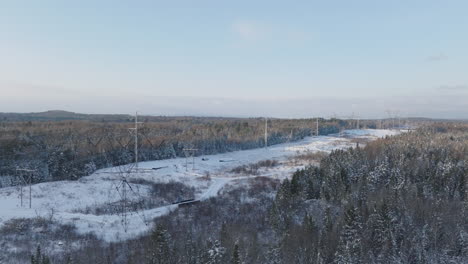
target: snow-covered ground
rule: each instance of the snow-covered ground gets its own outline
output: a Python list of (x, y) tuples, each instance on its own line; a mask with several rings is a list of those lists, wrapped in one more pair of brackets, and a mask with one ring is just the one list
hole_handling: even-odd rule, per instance
[[(248, 175), (237, 174), (230, 172), (233, 168), (266, 160), (276, 160), (280, 164), (272, 168), (267, 168), (260, 170), (260, 175), (278, 178), (289, 177), (293, 171), (302, 168), (305, 164), (294, 164), (287, 162), (289, 158), (302, 153), (319, 152), (329, 152), (336, 149), (354, 146), (353, 138), (370, 139), (398, 134), (396, 130), (367, 130), (347, 130), (339, 135), (308, 137), (300, 141), (276, 145), (264, 148), (240, 151), (199, 157), (187, 159), (183, 158), (143, 162), (139, 163), (139, 171), (132, 170), (129, 174), (121, 172), (129, 170), (130, 166), (123, 166), (99, 170), (95, 173), (76, 181), (61, 181), (36, 184), (32, 186), (32, 209), (29, 208), (29, 191), (26, 187), (23, 191), (25, 196), (24, 207), (20, 207), (19, 190), (16, 186), (0, 189), (0, 226), (8, 220), (16, 218), (24, 218), (45, 217), (66, 224), (71, 224), (77, 227), (78, 232), (84, 234), (89, 232), (106, 241), (115, 241), (128, 239), (139, 235), (151, 228), (152, 219), (176, 209), (177, 205), (169, 204), (165, 206), (140, 211), (127, 214), (125, 224), (122, 216), (117, 214), (94, 215), (82, 213), (86, 208), (104, 206), (121, 200), (121, 196), (116, 190), (124, 177), (130, 182), (137, 179), (141, 179), (151, 182), (167, 182), (174, 181), (181, 182), (196, 189), (196, 199), (204, 200), (216, 196), (221, 189), (227, 184), (236, 184), (234, 180), (252, 177)], [(128, 190), (128, 200), (135, 200), (150, 196), (150, 186), (143, 184), (130, 183), (133, 190)]]

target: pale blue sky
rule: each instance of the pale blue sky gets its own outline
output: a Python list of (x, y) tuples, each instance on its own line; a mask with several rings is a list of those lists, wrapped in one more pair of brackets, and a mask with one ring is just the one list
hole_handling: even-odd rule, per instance
[[(316, 102), (318, 97), (336, 104), (337, 112), (349, 112), (348, 107), (364, 116), (375, 116), (387, 109), (401, 109), (409, 115), (468, 118), (468, 62), (468, 1), (202, 1), (48, 1), (17, 1), (0, 2), (0, 111), (37, 111), (60, 108), (80, 112), (123, 112), (140, 107), (149, 114), (171, 114), (170, 110), (151, 107), (151, 97), (158, 101), (177, 101), (178, 96), (186, 98), (167, 106), (176, 114), (190, 114), (194, 110), (182, 109), (181, 103), (191, 98), (190, 104), (198, 105), (194, 114), (223, 115), (248, 115), (248, 104), (239, 109), (225, 109), (208, 107), (205, 100), (211, 98), (235, 101), (248, 99), (252, 106), (252, 115), (261, 115), (282, 104), (278, 116), (330, 115), (330, 106), (307, 108), (307, 99)], [(417, 110), (404, 107), (417, 97), (419, 102)], [(302, 111), (294, 102), (300, 101), (305, 106)], [(127, 98), (130, 104), (122, 108), (122, 104)], [(258, 110), (258, 104), (264, 105), (263, 111)], [(219, 100), (212, 100), (214, 105), (220, 105)], [(372, 101), (377, 107), (368, 108)], [(375, 104), (383, 99), (386, 104)]]

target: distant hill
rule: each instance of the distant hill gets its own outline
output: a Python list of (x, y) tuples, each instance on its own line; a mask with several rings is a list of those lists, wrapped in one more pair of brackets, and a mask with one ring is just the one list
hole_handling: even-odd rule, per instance
[[(129, 122), (134, 121), (134, 115), (118, 114), (86, 114), (60, 110), (50, 110), (45, 112), (25, 113), (4, 113), (0, 112), (0, 122), (16, 122), (39, 121), (57, 121), (78, 120), (104, 122)], [(243, 120), (251, 118), (220, 117), (211, 117), (189, 116), (157, 116), (146, 115), (138, 117), (142, 121), (157, 122), (171, 120), (189, 120), (197, 122), (205, 122), (211, 120)], [(430, 122), (437, 121), (446, 122), (459, 121), (466, 122), (466, 120), (434, 119), (422, 117), (410, 117), (408, 118), (402, 118), (401, 120), (407, 120), (413, 122)], [(382, 119), (382, 121), (389, 121), (393, 119), (387, 117), (386, 119)], [(371, 121), (377, 119), (361, 119)]]
[(112, 115), (90, 114), (83, 114), (60, 110), (51, 110), (49, 111), (33, 113), (0, 113), (0, 121), (14, 122), (21, 121), (54, 121), (77, 120), (103, 121), (127, 121), (134, 118), (129, 115)]
[[(31, 113), (4, 113), (0, 112), (0, 122), (16, 122), (39, 121), (56, 121), (79, 120), (89, 121), (108, 122), (129, 122), (134, 121), (134, 115), (116, 114), (87, 114), (77, 113), (61, 110), (48, 110), (50, 111)], [(218, 117), (205, 117), (183, 116), (157, 116), (143, 115), (139, 116), (139, 120), (144, 121), (157, 122), (171, 120), (187, 120), (198, 121), (221, 120), (231, 120), (246, 119), (244, 118)]]

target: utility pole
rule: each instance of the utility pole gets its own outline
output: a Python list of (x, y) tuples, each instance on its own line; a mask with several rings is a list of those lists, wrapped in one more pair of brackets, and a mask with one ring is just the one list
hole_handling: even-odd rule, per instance
[(397, 127), (399, 131), (401, 127), (401, 123), (400, 110), (396, 110), (395, 112), (395, 116), (398, 120), (397, 121), (398, 127)]
[(135, 156), (135, 164), (136, 172), (138, 172), (138, 112), (136, 112), (135, 115), (135, 128), (134, 126), (135, 132), (135, 144), (134, 148)]
[(319, 136), (319, 120), (317, 116), (316, 121), (316, 136)]
[(135, 125), (133, 128), (129, 128), (129, 130), (133, 130), (134, 132), (134, 144), (135, 144), (134, 148), (135, 162), (134, 160), (135, 165), (135, 169), (137, 173), (138, 171), (138, 124), (143, 122), (138, 122), (138, 112), (136, 112), (135, 115)]
[[(18, 169), (17, 167), (16, 171), (18, 172), (19, 170), (20, 174), (20, 177), (22, 182), (20, 187), (20, 191), (21, 207), (23, 207), (23, 184), (28, 184), (29, 186), (29, 208), (32, 208), (32, 177), (34, 172), (36, 172), (36, 170), (26, 169)], [(29, 177), (28, 176), (28, 180), (26, 180), (23, 174), (23, 172), (27, 173)]]
[(264, 138), (265, 144), (265, 148), (269, 147), (268, 146), (268, 120), (266, 116), (265, 119), (265, 134)]

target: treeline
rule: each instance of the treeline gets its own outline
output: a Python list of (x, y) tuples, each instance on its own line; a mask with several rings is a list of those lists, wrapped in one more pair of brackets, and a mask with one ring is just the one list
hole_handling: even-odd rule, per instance
[[(35, 169), (34, 182), (70, 179), (76, 179), (89, 174), (100, 168), (129, 163), (134, 160), (134, 131), (128, 130), (134, 125), (131, 119), (123, 119), (119, 122), (103, 122), (76, 120), (47, 122), (0, 122), (0, 186), (14, 184), (14, 176), (17, 168)], [(176, 117), (143, 117), (138, 132), (139, 161), (163, 159), (193, 155), (184, 151), (185, 148), (197, 148), (196, 156), (205, 155), (260, 147), (264, 145), (264, 128), (265, 124), (263, 119), (208, 118)], [(269, 145), (298, 140), (315, 133), (315, 119), (271, 119), (267, 122), (269, 126), (268, 141)], [(323, 135), (335, 133), (348, 126), (350, 122), (334, 119), (329, 120), (319, 119), (319, 133)]]
[(335, 151), (321, 161), (320, 167), (309, 167), (296, 172), (291, 179), (279, 183), (272, 179), (261, 177), (251, 179), (247, 187), (225, 189), (221, 196), (191, 207), (182, 208), (156, 220), (156, 227), (152, 233), (135, 240), (99, 246), (85, 247), (71, 254), (74, 263), (265, 263), (451, 263), (468, 263), (468, 193), (467, 189), (468, 167), (468, 125), (436, 125), (398, 136), (375, 141), (362, 148)]

